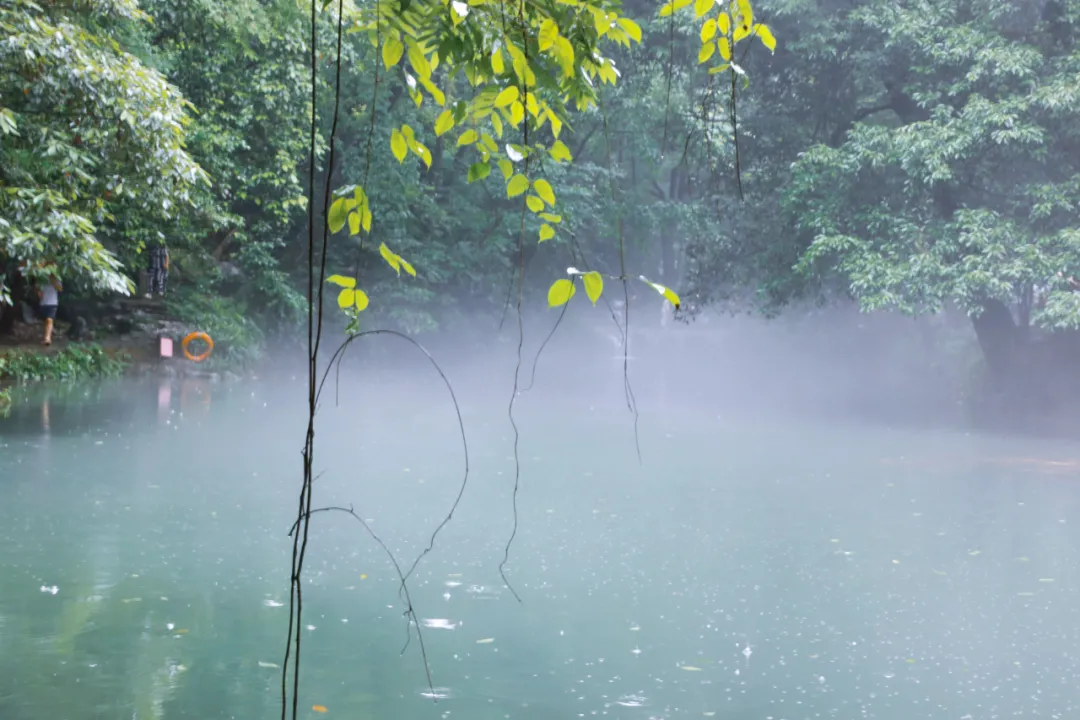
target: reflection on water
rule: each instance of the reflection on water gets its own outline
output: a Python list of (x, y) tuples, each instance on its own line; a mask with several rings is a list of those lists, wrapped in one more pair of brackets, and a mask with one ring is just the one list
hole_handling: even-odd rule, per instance
[[(472, 413), (473, 479), (464, 503), (412, 581), (412, 593), (435, 681), (430, 688), (399, 598), (396, 572), (347, 517), (325, 513), (315, 527), (305, 590), (303, 705), (312, 717), (461, 718), (875, 718), (885, 720), (1080, 716), (1080, 633), (1072, 611), (1080, 602), (1080, 501), (1075, 446), (853, 428), (739, 427), (701, 419), (675, 434), (643, 415), (646, 468), (604, 424), (570, 417), (563, 410), (523, 416), (521, 527), (508, 572), (525, 602), (519, 605), (500, 583), (497, 568), (509, 529), (508, 435), (496, 411)], [(0, 718), (263, 718), (277, 717), (288, 586), (289, 544), (303, 418), (298, 403), (269, 386), (178, 379), (23, 394), (0, 431)], [(433, 411), (407, 400), (399, 418), (357, 406), (325, 407), (323, 470), (315, 504), (354, 504), (400, 558), (415, 558), (456, 492), (461, 449)]]

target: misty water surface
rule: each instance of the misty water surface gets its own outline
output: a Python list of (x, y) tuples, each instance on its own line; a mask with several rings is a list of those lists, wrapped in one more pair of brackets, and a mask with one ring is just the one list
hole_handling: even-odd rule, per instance
[[(458, 511), (411, 583), (439, 703), (432, 703), (415, 634), (409, 645), (394, 569), (353, 519), (340, 513), (316, 516), (306, 573), (303, 703), (305, 717), (551, 720), (557, 718), (733, 718), (738, 720), (1076, 718), (1080, 712), (1080, 526), (1075, 445), (879, 426), (752, 418), (703, 406), (642, 402), (640, 466), (635, 455), (632, 418), (618, 398), (525, 393), (520, 401), (521, 453), (520, 527), (507, 571), (522, 604), (503, 585), (497, 569), (511, 528), (512, 438), (503, 396), (478, 382), (461, 390), (471, 454), (471, 481)], [(0, 426), (0, 717), (7, 719), (277, 718), (288, 595), (289, 527), (295, 517), (303, 426), (303, 380), (286, 376), (229, 386), (196, 381), (135, 382), (29, 395)], [(454, 498), (464, 470), (454, 416), (436, 377), (382, 378), (363, 387), (348, 383), (322, 414), (315, 505), (353, 505), (404, 562), (411, 563)]]

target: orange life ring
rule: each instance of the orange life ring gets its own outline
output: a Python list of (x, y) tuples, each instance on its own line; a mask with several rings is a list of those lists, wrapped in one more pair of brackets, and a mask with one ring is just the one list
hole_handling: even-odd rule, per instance
[[(214, 348), (214, 344), (211, 338), (204, 332), (198, 331), (191, 333), (184, 338), (182, 342), (182, 349), (185, 356), (188, 360), (198, 363), (207, 359), (211, 354)], [(193, 355), (188, 349), (189, 343), (197, 339), (202, 339), (207, 345), (207, 349), (199, 355)]]

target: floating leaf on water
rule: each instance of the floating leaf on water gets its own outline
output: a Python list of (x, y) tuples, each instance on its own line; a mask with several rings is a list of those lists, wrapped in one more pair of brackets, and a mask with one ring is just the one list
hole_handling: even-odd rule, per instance
[(492, 643), (494, 642), (494, 638), (483, 638), (485, 639), (480, 639), (476, 641), (476, 644), (487, 644)]
[(324, 705), (312, 705), (312, 710), (319, 713), (326, 713), (327, 709)]
[(262, 661), (258, 661), (258, 666), (261, 668), (279, 668), (280, 666), (275, 663)]

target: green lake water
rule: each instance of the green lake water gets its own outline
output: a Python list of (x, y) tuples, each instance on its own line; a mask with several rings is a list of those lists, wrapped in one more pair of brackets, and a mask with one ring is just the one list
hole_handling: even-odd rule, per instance
[[(962, 433), (788, 421), (642, 406), (640, 466), (634, 452), (633, 423), (625, 409), (523, 395), (518, 411), (522, 434), (518, 532), (506, 572), (523, 602), (517, 603), (497, 573), (511, 525), (512, 437), (502, 400), (462, 394), (472, 467), (462, 505), (410, 582), (437, 696), (427, 685), (415, 632), (410, 643), (393, 567), (352, 518), (331, 512), (315, 516), (306, 570), (302, 696), (303, 718), (513, 720), (715, 718), (722, 720), (1080, 718), (1080, 445)], [(0, 714), (4, 720), (270, 719), (279, 717), (280, 668), (288, 612), (289, 528), (295, 516), (303, 429), (303, 381), (284, 376), (265, 383), (134, 382), (26, 395), (0, 425)], [(321, 414), (315, 505), (353, 505), (404, 562), (411, 563), (454, 498), (464, 467), (453, 413), (434, 384), (418, 389), (355, 391)]]

